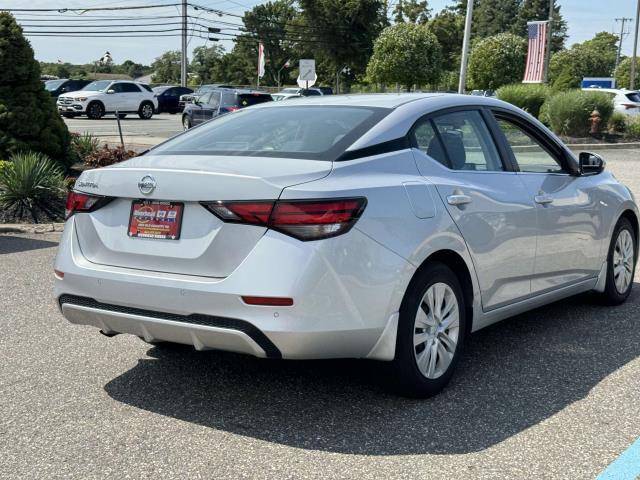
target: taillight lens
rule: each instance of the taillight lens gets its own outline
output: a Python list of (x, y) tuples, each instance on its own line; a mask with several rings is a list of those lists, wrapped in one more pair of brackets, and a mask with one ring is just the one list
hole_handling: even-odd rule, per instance
[(275, 201), (258, 201), (202, 202), (203, 205), (222, 220), (226, 222), (241, 223), (264, 226), (281, 232), (301, 240), (308, 241), (332, 237), (345, 233), (350, 230), (362, 213), (366, 205), (366, 198), (359, 197), (344, 199)]
[(113, 198), (101, 196), (96, 196), (73, 191), (68, 193), (65, 211), (65, 219), (67, 219), (75, 213), (82, 212), (89, 212), (97, 210), (108, 203)]

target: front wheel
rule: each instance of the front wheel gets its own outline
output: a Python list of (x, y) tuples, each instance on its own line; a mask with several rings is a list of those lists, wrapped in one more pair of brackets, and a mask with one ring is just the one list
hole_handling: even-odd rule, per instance
[(400, 393), (417, 398), (427, 398), (440, 392), (447, 384), (451, 378), (462, 352), (466, 331), (466, 318), (465, 301), (461, 285), (453, 271), (442, 263), (433, 263), (422, 270), (411, 283), (401, 305), (396, 344), (396, 354), (392, 366), (392, 379)]
[(607, 274), (605, 290), (602, 295), (603, 300), (606, 304), (613, 305), (617, 305), (623, 303), (631, 293), (636, 264), (637, 246), (635, 233), (633, 227), (627, 218), (621, 218), (616, 225), (610, 244), (607, 260)]
[(185, 131), (191, 128), (192, 126), (190, 118), (186, 115), (185, 114), (182, 118), (182, 122), (183, 128)]
[(88, 105), (86, 113), (89, 119), (97, 120), (101, 118), (105, 114), (104, 108), (101, 103), (97, 102), (93, 102)]
[(154, 107), (152, 106), (154, 105), (149, 102), (143, 102), (140, 107), (138, 113), (139, 117), (142, 119), (148, 119), (152, 118), (154, 111)]

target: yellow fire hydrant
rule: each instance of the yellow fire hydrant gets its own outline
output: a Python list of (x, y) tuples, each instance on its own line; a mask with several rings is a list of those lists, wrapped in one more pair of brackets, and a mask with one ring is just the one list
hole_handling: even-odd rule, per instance
[(599, 133), (601, 120), (600, 114), (598, 110), (594, 109), (591, 113), (590, 118), (589, 116), (591, 126), (590, 129), (590, 133), (591, 135), (595, 135)]

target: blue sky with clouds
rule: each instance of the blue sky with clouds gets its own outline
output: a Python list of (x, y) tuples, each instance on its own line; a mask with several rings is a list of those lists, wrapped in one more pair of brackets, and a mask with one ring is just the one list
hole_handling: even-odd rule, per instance
[[(127, 59), (146, 64), (165, 51), (180, 48), (180, 37), (142, 38), (74, 38), (30, 37), (37, 59), (45, 61), (67, 61), (73, 63), (88, 63), (100, 57), (106, 50), (110, 51), (115, 62), (120, 63)], [(559, 0), (564, 18), (568, 22), (569, 32), (568, 45), (590, 39), (598, 31), (613, 31), (617, 28), (614, 19), (618, 17), (635, 17), (636, 0), (611, 0), (607, 2), (600, 0)], [(178, 0), (0, 0), (0, 8), (59, 8), (113, 7), (135, 5), (179, 4)], [(247, 9), (264, 1), (246, 0), (193, 0), (194, 2), (212, 8), (220, 9), (231, 14), (240, 15)], [(172, 6), (160, 9), (120, 12), (113, 14), (142, 16), (147, 15), (179, 16), (179, 8)], [(429, 0), (434, 13), (451, 3), (451, 0)], [(240, 19), (232, 16), (218, 17), (208, 14), (203, 14), (204, 18), (217, 19), (233, 23), (240, 23)], [(630, 56), (632, 49), (633, 34), (625, 38), (622, 51)], [(192, 38), (189, 45), (190, 49), (205, 44), (206, 40), (199, 38)], [(36, 18), (29, 13), (20, 13), (22, 17)], [(230, 42), (220, 42), (226, 48), (232, 48)], [(94, 12), (86, 15), (102, 15), (103, 13)]]

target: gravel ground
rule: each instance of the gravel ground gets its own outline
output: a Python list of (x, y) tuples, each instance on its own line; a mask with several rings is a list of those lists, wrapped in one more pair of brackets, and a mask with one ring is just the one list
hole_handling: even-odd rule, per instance
[[(0, 236), (0, 478), (151, 478), (310, 479), (343, 478), (570, 479), (593, 478), (640, 435), (640, 283), (625, 305), (613, 309), (599, 306), (586, 294), (510, 319), (474, 334), (453, 383), (440, 395), (427, 401), (404, 400), (388, 393), (379, 385), (380, 364), (361, 361), (296, 362), (262, 360), (221, 352), (196, 352), (189, 348), (159, 349), (130, 336), (103, 337), (93, 328), (68, 325), (52, 301), (52, 266), (59, 233)], [(636, 191), (640, 191), (640, 152), (620, 150), (606, 154), (611, 169)]]

